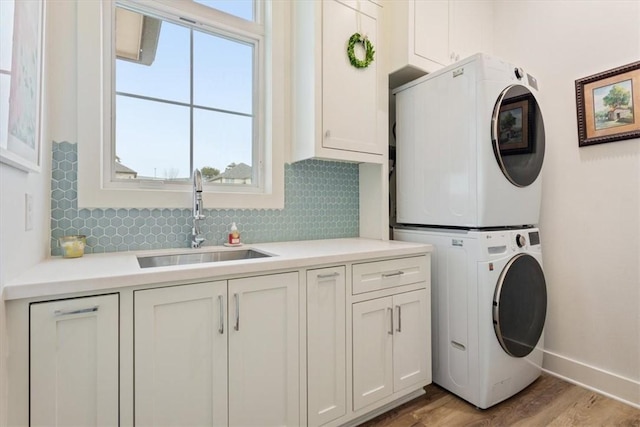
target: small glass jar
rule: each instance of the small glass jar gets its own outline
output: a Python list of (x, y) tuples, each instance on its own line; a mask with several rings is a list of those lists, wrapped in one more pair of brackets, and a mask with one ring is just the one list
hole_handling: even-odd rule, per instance
[(84, 254), (84, 249), (86, 245), (86, 235), (70, 235), (68, 236), (63, 236), (59, 238), (59, 244), (62, 249), (64, 258), (73, 258), (82, 257)]

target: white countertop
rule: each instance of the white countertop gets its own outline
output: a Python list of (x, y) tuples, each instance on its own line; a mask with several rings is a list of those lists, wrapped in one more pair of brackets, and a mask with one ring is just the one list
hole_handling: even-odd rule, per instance
[(253, 248), (275, 256), (263, 258), (147, 268), (140, 268), (136, 257), (191, 252), (227, 251), (239, 249), (218, 246), (195, 249), (182, 248), (148, 251), (119, 252), (103, 254), (89, 254), (80, 258), (66, 259), (59, 257), (48, 259), (31, 268), (23, 274), (4, 285), (4, 300), (49, 296), (78, 292), (99, 291), (139, 285), (185, 281), (194, 281), (231, 275), (242, 275), (328, 264), (341, 263), (388, 257), (406, 256), (433, 251), (431, 245), (394, 241), (386, 241), (357, 238), (267, 243), (243, 245), (242, 249)]

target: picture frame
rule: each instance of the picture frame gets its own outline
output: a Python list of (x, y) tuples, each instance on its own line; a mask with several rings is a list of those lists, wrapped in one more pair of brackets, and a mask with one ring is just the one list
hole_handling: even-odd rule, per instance
[(640, 61), (639, 61), (576, 80), (575, 84), (577, 111), (578, 143), (580, 147), (640, 137)]
[(532, 94), (528, 94), (504, 100), (500, 106), (498, 118), (498, 144), (501, 155), (505, 155), (531, 153), (533, 149), (533, 135), (534, 125), (535, 103)]
[(41, 165), (41, 122), (43, 109), (42, 100), (45, 1), (0, 1), (0, 27), (10, 30), (2, 32), (1, 37), (7, 37), (1, 41), (3, 46), (11, 46), (0, 57), (0, 75), (2, 91), (0, 91), (0, 162), (27, 172), (39, 172)]

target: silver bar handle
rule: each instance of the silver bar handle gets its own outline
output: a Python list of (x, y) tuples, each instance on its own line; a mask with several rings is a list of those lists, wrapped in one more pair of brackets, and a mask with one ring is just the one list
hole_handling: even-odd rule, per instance
[(400, 270), (393, 273), (383, 273), (382, 276), (384, 278), (388, 278), (398, 276), (400, 276), (404, 274), (404, 272)]
[(234, 329), (239, 332), (240, 320), (240, 309), (239, 298), (239, 294), (235, 293), (234, 295), (235, 303), (235, 311), (236, 316)]
[(81, 314), (96, 312), (98, 311), (99, 307), (100, 306), (96, 305), (95, 306), (87, 308), (72, 310), (64, 311), (66, 310), (55, 310), (54, 312), (54, 316), (63, 316)]
[(321, 274), (316, 277), (319, 279), (324, 279), (331, 278), (339, 276), (340, 273), (336, 272), (332, 272), (334, 273), (325, 274)]
[(224, 334), (224, 304), (223, 297), (224, 296), (220, 295), (218, 296), (219, 306), (220, 315), (219, 320), (219, 327), (218, 331), (220, 334)]
[(467, 348), (464, 345), (455, 341), (451, 341), (452, 346), (457, 349), (464, 351)]
[(393, 335), (394, 331), (393, 317), (393, 308), (391, 307), (387, 307), (387, 308), (390, 312), (390, 329), (388, 332), (389, 335)]
[(398, 314), (398, 325), (396, 330), (397, 332), (401, 332), (401, 307), (400, 305), (396, 305), (396, 307)]

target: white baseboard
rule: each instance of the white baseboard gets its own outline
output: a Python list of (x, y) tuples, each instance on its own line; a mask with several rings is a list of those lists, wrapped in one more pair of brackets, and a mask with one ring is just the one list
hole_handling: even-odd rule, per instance
[(594, 391), (634, 407), (640, 409), (640, 381), (633, 380), (586, 364), (549, 351), (544, 350), (543, 371), (549, 374), (560, 378), (567, 381)]

